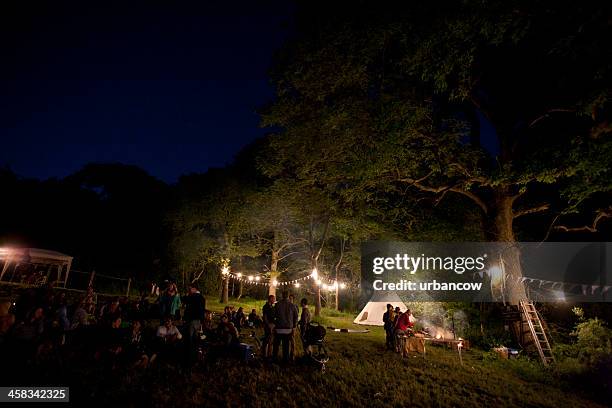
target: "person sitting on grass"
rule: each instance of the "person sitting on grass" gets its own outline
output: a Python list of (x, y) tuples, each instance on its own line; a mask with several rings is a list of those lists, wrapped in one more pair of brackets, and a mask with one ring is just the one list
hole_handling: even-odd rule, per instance
[(231, 321), (231, 307), (228, 305), (227, 304), (224, 308), (223, 316), (224, 315), (228, 317)]
[(123, 350), (123, 346), (124, 332), (121, 328), (122, 320), (119, 315), (110, 321), (110, 327), (102, 327), (100, 334), (101, 334), (101, 345), (95, 354), (95, 359), (101, 361), (107, 369), (112, 369), (116, 368), (120, 356)]
[(240, 331), (241, 328), (245, 326), (246, 321), (246, 317), (245, 315), (242, 307), (239, 307), (237, 312), (235, 314), (233, 320), (233, 322), (237, 330)]
[(175, 325), (171, 317), (165, 317), (163, 324), (158, 327), (156, 336), (165, 344), (172, 344), (176, 343), (182, 339), (182, 335), (178, 329)]
[(257, 315), (256, 309), (252, 309), (251, 313), (248, 316), (248, 324), (255, 328), (259, 328), (262, 324), (262, 320), (258, 314)]
[(129, 331), (124, 341), (124, 361), (129, 365), (135, 368), (144, 369), (155, 359), (155, 353), (150, 358), (147, 350), (143, 332), (143, 322), (136, 320), (133, 321)]
[(217, 329), (219, 339), (221, 340), (223, 344), (226, 348), (231, 349), (239, 345), (239, 335), (238, 331), (233, 323), (229, 319), (226, 315), (222, 315), (220, 322)]
[(202, 331), (204, 335), (206, 335), (207, 338), (212, 337), (214, 331), (213, 324), (213, 315), (212, 311), (208, 310), (205, 310), (203, 322), (202, 320)]
[(171, 317), (168, 316), (164, 319), (163, 324), (158, 327), (156, 335), (157, 341), (157, 346), (156, 350), (158, 353), (160, 359), (166, 359), (170, 361), (177, 359), (180, 357), (179, 349), (181, 345), (181, 341), (183, 337), (181, 333), (175, 325)]

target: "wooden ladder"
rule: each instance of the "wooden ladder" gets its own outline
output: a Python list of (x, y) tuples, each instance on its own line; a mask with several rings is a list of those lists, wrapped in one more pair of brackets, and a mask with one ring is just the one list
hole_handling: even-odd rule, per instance
[(533, 303), (528, 300), (521, 300), (520, 303), (521, 308), (529, 327), (532, 336), (541, 360), (544, 365), (549, 365), (550, 363), (554, 363), (554, 359), (551, 347), (547, 337), (539, 315)]

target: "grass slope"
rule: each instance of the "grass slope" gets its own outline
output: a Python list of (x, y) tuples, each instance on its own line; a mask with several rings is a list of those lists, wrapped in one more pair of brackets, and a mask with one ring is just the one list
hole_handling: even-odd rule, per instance
[[(457, 353), (444, 348), (428, 347), (426, 357), (418, 356), (402, 359), (399, 355), (384, 349), (384, 331), (377, 327), (366, 334), (328, 332), (326, 340), (331, 357), (326, 373), (298, 364), (284, 368), (271, 364), (249, 366), (229, 360), (221, 360), (210, 364), (204, 371), (194, 372), (191, 378), (177, 389), (171, 386), (156, 388), (159, 398), (152, 401), (215, 406), (249, 406), (256, 407), (279, 406), (312, 407), (342, 406), (429, 407), (482, 406), (511, 407), (521, 406), (542, 407), (595, 407), (599, 405), (549, 382), (545, 370), (534, 364), (527, 366), (508, 361), (493, 361), (484, 357), (485, 353), (475, 350), (464, 353), (464, 365), (460, 364)], [(323, 323), (337, 327), (363, 327), (351, 324), (354, 316), (324, 309)], [(231, 304), (244, 307), (247, 314), (254, 307), (260, 312), (263, 301), (242, 300)], [(221, 313), (224, 305), (209, 301), (207, 308)]]

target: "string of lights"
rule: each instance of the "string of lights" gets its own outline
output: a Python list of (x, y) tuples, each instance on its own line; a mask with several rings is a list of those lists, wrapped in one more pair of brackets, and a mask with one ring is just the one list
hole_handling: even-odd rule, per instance
[(261, 285), (266, 286), (292, 286), (299, 288), (302, 282), (311, 281), (315, 284), (322, 287), (322, 289), (327, 290), (345, 289), (348, 285), (346, 283), (324, 277), (319, 275), (316, 269), (314, 270), (308, 275), (296, 279), (284, 281), (280, 281), (276, 279), (270, 279), (257, 275), (246, 275), (238, 272), (236, 273), (231, 272), (227, 266), (222, 269), (222, 274), (230, 279), (240, 282), (257, 286)]

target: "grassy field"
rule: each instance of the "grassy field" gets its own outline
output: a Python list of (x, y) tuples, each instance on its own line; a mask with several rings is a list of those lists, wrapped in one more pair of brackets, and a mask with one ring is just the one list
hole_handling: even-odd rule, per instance
[[(192, 373), (186, 381), (180, 381), (178, 387), (171, 382), (158, 381), (153, 388), (152, 405), (170, 404), (187, 405), (265, 407), (270, 406), (321, 407), (371, 406), (400, 407), (410, 406), (425, 407), (489, 406), (504, 407), (528, 406), (535, 407), (595, 407), (599, 405), (574, 391), (568, 392), (563, 384), (556, 384), (548, 372), (537, 364), (527, 361), (497, 361), (484, 351), (473, 350), (465, 352), (462, 366), (456, 352), (444, 348), (428, 347), (426, 357), (420, 355), (402, 359), (400, 355), (384, 350), (384, 331), (376, 327), (366, 334), (329, 332), (325, 341), (331, 356), (326, 373), (298, 363), (284, 368), (270, 363), (251, 366), (232, 360), (220, 360)], [(364, 328), (352, 324), (353, 316), (325, 309), (322, 321), (327, 325), (348, 328)], [(264, 301), (232, 302), (235, 307), (243, 306), (247, 314), (254, 306), (259, 312)], [(168, 368), (154, 374), (169, 379), (176, 376)], [(208, 301), (208, 308), (218, 312), (222, 311), (224, 305)]]

